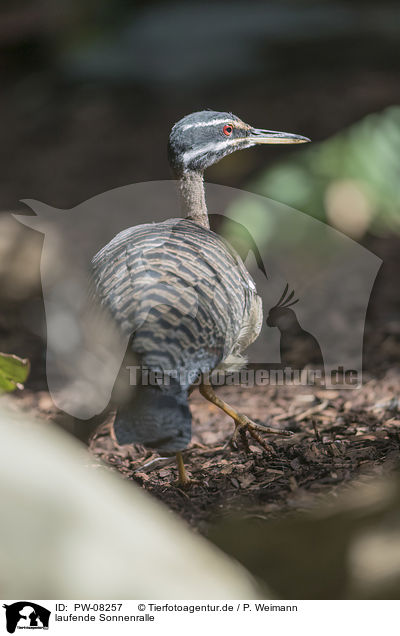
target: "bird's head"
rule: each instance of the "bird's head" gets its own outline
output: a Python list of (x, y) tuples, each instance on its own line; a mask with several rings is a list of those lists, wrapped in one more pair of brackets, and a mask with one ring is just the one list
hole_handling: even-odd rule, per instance
[(266, 320), (267, 326), (272, 327), (277, 327), (284, 331), (297, 324), (297, 320), (295, 312), (292, 309), (283, 307), (277, 307), (271, 309)]
[(254, 128), (231, 113), (206, 110), (188, 115), (176, 123), (173, 127), (169, 138), (168, 151), (170, 165), (176, 174), (182, 174), (190, 172), (201, 172), (232, 152), (259, 144), (282, 144), (305, 143), (310, 141), (307, 137), (289, 133)]
[(276, 305), (270, 309), (266, 322), (269, 327), (277, 327), (283, 331), (297, 325), (297, 318), (295, 312), (289, 308), (298, 302), (298, 299), (293, 300), (294, 290), (288, 294), (289, 288), (288, 283), (285, 287), (284, 291)]

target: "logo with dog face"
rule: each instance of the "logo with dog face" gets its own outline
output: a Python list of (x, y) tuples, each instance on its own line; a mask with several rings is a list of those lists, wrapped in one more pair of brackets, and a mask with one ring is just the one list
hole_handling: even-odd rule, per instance
[(48, 629), (51, 612), (47, 609), (36, 603), (29, 601), (20, 601), (9, 605), (5, 604), (2, 606), (5, 608), (6, 618), (6, 628), (9, 634), (15, 633), (16, 629)]
[[(326, 387), (354, 388), (361, 385), (363, 340), (365, 316), (373, 284), (381, 263), (380, 259), (350, 238), (310, 216), (261, 196), (213, 184), (206, 184), (206, 195), (211, 225), (242, 258), (262, 300), (263, 316), (261, 333), (245, 352), (249, 365), (286, 372), (310, 367), (319, 373), (319, 380)], [(57, 406), (75, 417), (87, 419), (101, 412), (108, 404), (135, 325), (122, 320), (123, 329), (117, 329), (107, 315), (94, 309), (90, 272), (92, 258), (119, 233), (127, 228), (172, 219), (179, 223), (180, 206), (174, 181), (163, 181), (134, 184), (103, 193), (69, 210), (58, 210), (37, 201), (25, 200), (37, 216), (16, 216), (19, 221), (44, 234), (41, 273), (47, 328), (47, 377), (50, 393)], [(167, 278), (144, 276), (148, 258), (159, 258), (168, 242), (167, 238), (148, 253), (144, 250), (133, 269), (127, 265), (127, 260), (115, 261), (114, 277), (123, 276), (126, 267), (134, 293), (136, 285), (154, 286), (155, 306), (159, 295), (176, 300), (176, 293), (188, 316), (197, 313), (197, 281), (190, 287), (176, 285)], [(113, 296), (113, 300), (124, 313), (129, 298)], [(142, 322), (153, 308), (149, 305), (139, 318)], [(143, 275), (136, 277), (136, 265)], [(253, 293), (250, 282), (246, 294)]]

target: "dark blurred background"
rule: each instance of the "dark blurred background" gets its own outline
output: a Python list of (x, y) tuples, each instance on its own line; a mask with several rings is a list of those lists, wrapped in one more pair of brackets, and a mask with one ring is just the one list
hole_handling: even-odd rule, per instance
[[(136, 181), (170, 178), (165, 149), (170, 125), (189, 112), (207, 107), (219, 110), (230, 110), (255, 125), (307, 134), (315, 142), (323, 140), (370, 114), (400, 103), (399, 67), (400, 7), (397, 3), (358, 1), (349, 2), (298, 0), (283, 2), (137, 2), (94, 0), (2, 0), (0, 15), (0, 64), (2, 80), (1, 115), (1, 209), (20, 207), (17, 200), (24, 197), (38, 198), (58, 207), (69, 207), (101, 191)], [(208, 180), (230, 185), (243, 185), (269, 162), (275, 162), (283, 152), (273, 147), (232, 156), (208, 172)], [(297, 149), (284, 148), (284, 157)]]
[[(57, 208), (69, 208), (99, 193), (131, 183), (171, 178), (165, 152), (171, 124), (190, 112), (206, 108), (231, 111), (256, 126), (306, 135), (314, 142), (304, 147), (270, 146), (233, 154), (206, 172), (208, 181), (261, 193), (321, 219), (365, 245), (383, 260), (368, 307), (364, 344), (365, 387), (348, 395), (295, 396), (294, 391), (249, 392), (242, 398), (252, 417), (293, 413), (301, 416), (297, 443), (267, 461), (255, 458), (253, 468), (240, 473), (236, 454), (229, 456), (232, 474), (198, 455), (198, 470), (207, 487), (187, 495), (167, 486), (168, 470), (146, 477), (146, 488), (204, 532), (200, 521), (238, 505), (254, 517), (218, 527), (208, 535), (270, 586), (274, 593), (286, 598), (399, 598), (399, 487), (387, 482), (374, 492), (370, 482), (364, 499), (359, 489), (336, 511), (269, 523), (271, 516), (319, 505), (327, 491), (371, 470), (373, 484), (389, 464), (398, 466), (400, 361), (400, 310), (398, 284), (400, 273), (400, 3), (368, 0), (293, 0), (189, 2), (107, 0), (0, 0), (0, 351), (30, 359), (31, 372), (24, 390), (13, 393), (20, 406), (44, 419), (62, 423), (47, 391), (45, 367), (46, 333), (40, 278), (42, 235), (18, 223), (8, 212), (31, 213), (20, 199), (37, 199)], [(215, 447), (214, 429), (224, 437), (225, 419), (212, 414), (194, 395), (192, 401), (201, 450)], [(111, 444), (99, 456), (132, 480), (130, 451), (113, 447), (109, 433), (99, 433), (97, 444)], [(313, 421), (303, 422), (302, 410), (327, 398), (332, 419)], [(16, 445), (15, 469), (30, 478)], [(42, 516), (46, 529), (55, 527), (52, 519)], [(347, 454), (335, 456), (346, 441)], [(20, 445), (29, 454), (25, 436)], [(190, 455), (192, 471), (197, 455)], [(45, 472), (48, 462), (38, 462)]]
[[(232, 155), (208, 171), (207, 180), (260, 192), (321, 218), (365, 244), (385, 260), (374, 291), (368, 318), (372, 334), (367, 354), (375, 365), (377, 352), (386, 341), (385, 364), (398, 360), (399, 345), (394, 355), (392, 343), (399, 335), (397, 277), (400, 270), (399, 252), (400, 142), (400, 96), (399, 67), (400, 6), (394, 2), (307, 0), (252, 2), (128, 2), (121, 0), (2, 0), (0, 11), (1, 131), (0, 156), (0, 211), (28, 210), (19, 200), (28, 196), (65, 209), (108, 189), (135, 182), (170, 178), (165, 148), (171, 124), (187, 113), (204, 108), (229, 110), (257, 126), (309, 135), (314, 143), (306, 148), (272, 146)], [(29, 236), (39, 250), (41, 238), (32, 239), (33, 232), (12, 221), (2, 227), (3, 241), (0, 245), (3, 350), (39, 357), (43, 367), (43, 349), (28, 352), (20, 337), (10, 338), (10, 306), (13, 326), (20, 322), (21, 298), (34, 297), (38, 304), (22, 307), (30, 322), (43, 323), (40, 305), (39, 256), (27, 260), (24, 239)], [(20, 265), (20, 275), (10, 273), (9, 264), (16, 259)]]

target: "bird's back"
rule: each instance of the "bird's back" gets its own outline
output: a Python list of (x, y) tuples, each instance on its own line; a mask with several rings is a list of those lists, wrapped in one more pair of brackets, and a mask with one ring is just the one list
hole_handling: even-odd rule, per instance
[(211, 370), (228, 357), (237, 354), (257, 336), (261, 325), (261, 304), (253, 282), (240, 258), (220, 236), (187, 219), (171, 219), (161, 223), (140, 225), (121, 232), (93, 258), (93, 275), (97, 293), (121, 329), (132, 337), (132, 349), (141, 356), (143, 366), (166, 372), (176, 369), (182, 376), (181, 386), (188, 387), (197, 375)]

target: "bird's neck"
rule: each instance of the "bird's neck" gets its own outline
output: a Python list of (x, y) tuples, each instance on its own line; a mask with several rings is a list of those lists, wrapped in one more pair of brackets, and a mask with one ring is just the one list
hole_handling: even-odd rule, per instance
[(178, 188), (181, 200), (182, 212), (183, 216), (192, 220), (200, 225), (209, 229), (209, 221), (207, 208), (205, 198), (205, 194), (203, 177), (203, 173), (197, 172), (188, 172), (178, 176)]

